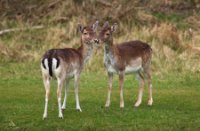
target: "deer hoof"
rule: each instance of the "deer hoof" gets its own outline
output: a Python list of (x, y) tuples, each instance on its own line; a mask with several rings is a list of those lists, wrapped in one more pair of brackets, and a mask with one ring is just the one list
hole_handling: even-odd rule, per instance
[(153, 102), (153, 99), (149, 99), (151, 100), (148, 100), (148, 106), (152, 106)]
[(141, 101), (137, 101), (134, 106), (135, 107), (139, 107), (141, 103)]
[(76, 109), (77, 112), (81, 112), (83, 111), (79, 108), (80, 109)]

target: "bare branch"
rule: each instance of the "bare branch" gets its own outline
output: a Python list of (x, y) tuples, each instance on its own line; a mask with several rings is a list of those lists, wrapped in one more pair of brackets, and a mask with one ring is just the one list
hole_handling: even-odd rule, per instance
[(24, 28), (16, 28), (1, 30), (0, 32), (0, 36), (6, 34), (7, 33), (21, 31), (30, 30), (41, 29), (45, 27), (41, 25), (39, 25), (37, 26), (30, 27)]

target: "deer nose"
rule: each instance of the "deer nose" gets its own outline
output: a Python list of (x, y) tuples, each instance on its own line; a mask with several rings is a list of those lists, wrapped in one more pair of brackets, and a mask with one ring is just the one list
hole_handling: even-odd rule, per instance
[(99, 40), (98, 39), (94, 39), (94, 42), (98, 44), (99, 42)]

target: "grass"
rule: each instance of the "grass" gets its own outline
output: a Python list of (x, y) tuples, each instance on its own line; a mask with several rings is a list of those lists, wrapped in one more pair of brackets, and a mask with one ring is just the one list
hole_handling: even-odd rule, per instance
[(64, 119), (58, 119), (58, 113), (56, 95), (56, 81), (52, 82), (48, 113), (48, 119), (42, 121), (42, 117), (44, 105), (44, 88), (42, 82), (38, 63), (31, 64), (17, 63), (9, 63), (11, 64), (0, 65), (1, 78), (0, 79), (0, 130), (79, 130), (182, 130), (200, 130), (200, 103), (198, 98), (200, 98), (200, 87), (199, 74), (186, 74), (186, 75), (175, 73), (164, 74), (163, 76), (153, 75), (153, 87), (154, 104), (151, 108), (147, 106), (147, 87), (145, 90), (143, 102), (139, 108), (133, 108), (133, 103), (136, 101), (138, 85), (133, 76), (127, 76), (126, 78), (124, 91), (125, 101), (125, 109), (120, 111), (119, 104), (119, 91), (117, 85), (117, 77), (114, 78), (113, 90), (110, 108), (106, 109), (104, 107), (107, 91), (106, 77), (105, 73), (83, 72), (80, 83), (80, 102), (83, 112), (76, 112), (75, 107), (74, 91), (71, 82), (68, 100), (67, 108), (64, 112)]

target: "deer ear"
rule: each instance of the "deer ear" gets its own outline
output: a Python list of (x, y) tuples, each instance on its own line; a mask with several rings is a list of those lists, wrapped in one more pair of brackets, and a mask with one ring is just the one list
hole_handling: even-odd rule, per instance
[(116, 31), (118, 26), (117, 23), (114, 23), (113, 27), (112, 25), (111, 27), (111, 31), (114, 32)]
[(77, 28), (77, 32), (83, 32), (83, 26), (80, 24), (78, 24)]
[(103, 26), (103, 28), (109, 27), (109, 23), (110, 22), (106, 21)]
[(98, 26), (99, 22), (98, 20), (92, 25), (92, 28), (95, 32)]

